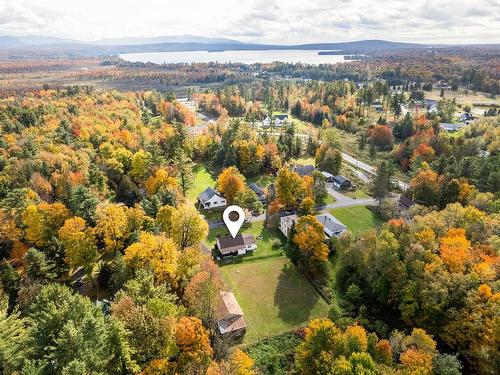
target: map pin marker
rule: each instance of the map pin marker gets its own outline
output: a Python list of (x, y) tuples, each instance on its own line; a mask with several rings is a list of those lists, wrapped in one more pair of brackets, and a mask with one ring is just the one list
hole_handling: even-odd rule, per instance
[[(244, 221), (245, 216), (242, 208), (235, 205), (231, 205), (226, 208), (223, 213), (223, 220), (230, 233), (233, 238), (235, 238), (239, 231)], [(238, 219), (234, 221), (230, 219), (230, 214), (234, 212), (238, 214)]]

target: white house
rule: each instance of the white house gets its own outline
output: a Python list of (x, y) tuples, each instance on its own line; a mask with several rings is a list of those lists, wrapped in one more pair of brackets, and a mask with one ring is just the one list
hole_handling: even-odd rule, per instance
[(271, 119), (268, 115), (262, 122), (263, 126), (265, 127), (269, 127), (271, 123)]
[(209, 187), (201, 193), (198, 198), (198, 200), (205, 209), (209, 209), (214, 208), (223, 207), (227, 205), (227, 202), (225, 198), (221, 196), (218, 192)]
[(316, 215), (316, 217), (323, 226), (324, 233), (327, 238), (338, 237), (348, 229), (345, 225), (332, 215), (328, 213)]
[[(323, 225), (323, 230), (326, 238), (338, 237), (347, 230), (347, 227), (336, 218), (332, 215), (328, 213), (324, 213), (315, 216), (318, 221)], [(298, 215), (287, 215), (280, 218), (279, 228), (282, 233), (288, 238), (290, 231), (292, 227), (298, 220)]]
[(461, 124), (443, 123), (439, 123), (439, 127), (443, 130), (444, 130), (448, 132), (454, 132), (460, 130), (463, 126), (464, 128), (465, 124)]
[(235, 255), (243, 255), (249, 252), (255, 251), (257, 248), (256, 242), (254, 236), (250, 234), (240, 234), (235, 237), (229, 236), (221, 237), (217, 238), (216, 245), (222, 256)]
[(276, 127), (280, 127), (288, 123), (288, 115), (286, 114), (279, 114), (281, 115), (276, 115), (275, 120), (275, 125)]
[(296, 222), (298, 220), (298, 216), (296, 215), (289, 215), (285, 216), (282, 216), (280, 219), (279, 228), (282, 233), (288, 238), (289, 233), (292, 227)]

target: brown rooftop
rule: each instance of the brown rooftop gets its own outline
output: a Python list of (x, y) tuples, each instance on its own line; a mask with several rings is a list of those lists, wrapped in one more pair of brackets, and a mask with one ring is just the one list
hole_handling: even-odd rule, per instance
[(254, 245), (256, 242), (254, 236), (250, 234), (240, 234), (233, 238), (232, 236), (228, 236), (217, 238), (217, 246), (222, 255), (228, 254), (236, 251), (250, 245)]
[(217, 322), (219, 329), (222, 334), (237, 331), (246, 328), (246, 323), (244, 318), (244, 314), (233, 293), (225, 291), (220, 291), (220, 300), (216, 316), (217, 316)]

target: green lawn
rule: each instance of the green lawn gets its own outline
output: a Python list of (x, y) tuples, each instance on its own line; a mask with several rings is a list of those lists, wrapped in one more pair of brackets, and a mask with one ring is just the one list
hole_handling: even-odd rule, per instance
[(301, 157), (303, 158), (292, 159), (290, 163), (293, 163), (299, 165), (315, 165), (315, 161), (313, 157)]
[(326, 206), (327, 204), (331, 204), (335, 203), (336, 199), (332, 196), (333, 195), (327, 194), (327, 197), (325, 201)]
[(363, 191), (358, 189), (354, 191), (352, 191), (344, 192), (345, 195), (351, 198), (356, 199), (361, 199), (370, 198), (370, 196)]
[(273, 181), (274, 183), (275, 177), (271, 174), (261, 174), (261, 175), (250, 177), (246, 179), (247, 184), (254, 183), (264, 188), (267, 188)]
[(256, 262), (246, 262), (222, 266), (221, 270), (228, 286), (234, 293), (244, 313), (247, 324), (247, 330), (244, 340), (244, 344), (253, 343), (260, 339), (280, 334), (308, 324), (310, 319), (327, 316), (330, 307), (317, 293), (305, 277), (300, 273), (296, 269), (287, 258), (281, 257), (264, 259)]
[(187, 195), (188, 200), (192, 203), (195, 203), (198, 195), (208, 187), (214, 188), (216, 183), (212, 176), (206, 168), (205, 166), (201, 165), (196, 165), (193, 172), (195, 176), (193, 184)]
[(350, 231), (356, 235), (364, 232), (370, 229), (375, 228), (381, 225), (382, 220), (371, 211), (364, 206), (354, 206), (350, 207), (346, 207), (329, 210), (331, 211), (329, 212), (337, 218), (348, 227)]

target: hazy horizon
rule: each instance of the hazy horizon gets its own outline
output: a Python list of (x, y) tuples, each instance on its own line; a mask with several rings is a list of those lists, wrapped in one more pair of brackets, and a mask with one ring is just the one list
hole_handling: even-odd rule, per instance
[(307, 3), (295, 0), (268, 0), (243, 1), (236, 3), (219, 0), (208, 2), (197, 0), (169, 4), (159, 0), (147, 0), (139, 3), (129, 0), (104, 2), (95, 0), (66, 2), (62, 0), (0, 0), (0, 35), (17, 37), (28, 36), (47, 36), (89, 42), (107, 38), (126, 38), (186, 35), (234, 39), (244, 42), (270, 44), (299, 44), (329, 42), (345, 42), (370, 39), (379, 39), (400, 42), (431, 44), (483, 44), (500, 43), (500, 2), (484, 0), (468, 1), (423, 1), (409, 4), (405, 1), (393, 0), (383, 3), (370, 0), (339, 0), (335, 1), (312, 0)]

